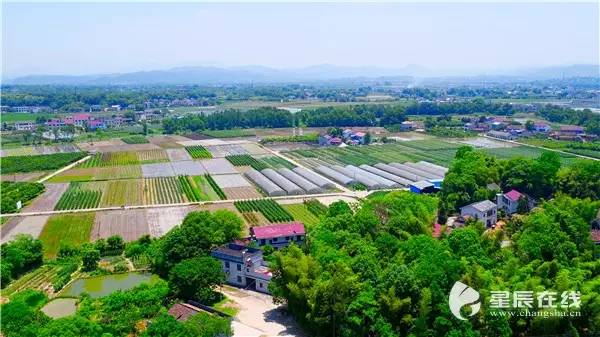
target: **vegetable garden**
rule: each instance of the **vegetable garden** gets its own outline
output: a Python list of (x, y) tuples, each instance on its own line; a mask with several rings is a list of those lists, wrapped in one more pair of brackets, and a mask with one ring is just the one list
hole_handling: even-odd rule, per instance
[(286, 210), (290, 213), (295, 220), (299, 221), (308, 226), (311, 226), (319, 222), (319, 217), (315, 216), (312, 212), (310, 212), (304, 204), (287, 204), (282, 206)]
[(198, 145), (194, 146), (188, 146), (184, 148), (188, 151), (192, 158), (197, 159), (207, 159), (212, 158), (212, 155), (204, 146)]
[(215, 192), (219, 197), (219, 198), (223, 200), (228, 199), (223, 191), (209, 174), (205, 174), (204, 177), (210, 186)]
[(82, 188), (82, 183), (76, 182), (72, 182), (66, 192), (61, 197), (55, 207), (55, 210), (89, 209), (98, 207), (102, 196), (102, 191), (98, 189), (86, 189)]
[(59, 291), (71, 278), (71, 274), (75, 272), (78, 268), (78, 262), (74, 260), (62, 260), (60, 261), (52, 261), (28, 273), (16, 280), (10, 283), (6, 288), (2, 290), (2, 295), (8, 297), (16, 293), (26, 289), (30, 289), (43, 291), (48, 289), (51, 285), (54, 292)]
[(293, 216), (285, 209), (275, 201), (271, 199), (258, 199), (256, 200), (242, 201), (238, 201), (234, 202), (235, 207), (242, 213), (255, 212), (259, 212), (264, 215), (267, 220), (271, 222), (286, 222), (294, 220)]
[(142, 144), (149, 143), (148, 139), (144, 136), (142, 135), (134, 135), (130, 136), (121, 138), (122, 141), (128, 144)]
[(153, 150), (146, 150), (138, 151), (137, 154), (138, 159), (140, 163), (144, 164), (149, 163), (154, 163), (165, 162), (169, 161), (169, 158), (165, 150), (159, 149), (155, 149)]
[(268, 165), (263, 162), (256, 159), (246, 154), (241, 155), (232, 155), (224, 157), (233, 165), (236, 166), (250, 166), (256, 170), (260, 171), (261, 170), (268, 168)]
[(178, 176), (179, 184), (185, 195), (188, 201), (199, 201), (203, 200), (200, 191), (193, 178), (189, 176)]
[(86, 153), (82, 152), (73, 152), (69, 153), (60, 153), (44, 155), (30, 156), (15, 156), (2, 158), (0, 165), (0, 171), (4, 174), (52, 170), (58, 169), (85, 157)]
[(95, 213), (89, 212), (87, 213), (74, 213), (55, 215), (49, 218), (45, 226), (40, 235), (40, 239), (43, 245), (44, 255), (47, 258), (53, 258), (57, 256), (60, 246), (64, 244), (75, 246), (79, 246), (84, 243), (90, 241), (90, 234), (94, 223)]
[(137, 152), (126, 151), (122, 152), (114, 152), (98, 153), (94, 155), (88, 160), (83, 163), (79, 166), (85, 168), (94, 167), (105, 167), (112, 166), (129, 165), (140, 164), (140, 160), (138, 159)]
[(184, 195), (179, 181), (177, 177), (161, 177), (157, 178), (148, 178), (144, 179), (144, 189), (146, 201), (146, 204), (165, 204), (180, 203), (184, 201)]

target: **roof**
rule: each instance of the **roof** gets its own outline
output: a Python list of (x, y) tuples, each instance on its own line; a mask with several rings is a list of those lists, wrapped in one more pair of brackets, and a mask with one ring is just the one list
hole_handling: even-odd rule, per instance
[(91, 116), (91, 114), (87, 113), (77, 113), (73, 115), (73, 119), (79, 120), (83, 119), (86, 120), (90, 118)]
[(255, 248), (251, 248), (246, 246), (233, 243), (230, 243), (219, 247), (214, 250), (213, 253), (219, 253), (224, 255), (242, 258), (245, 253), (254, 254), (252, 253), (260, 252), (260, 250)]
[(517, 201), (524, 195), (514, 189), (511, 190), (503, 195), (512, 201)]
[(593, 240), (595, 242), (600, 242), (600, 230), (591, 230), (592, 241)]
[(460, 208), (472, 207), (481, 212), (483, 212), (487, 211), (496, 207), (496, 204), (488, 200), (477, 202)]
[(262, 239), (278, 237), (298, 235), (305, 235), (305, 229), (303, 224), (299, 222), (293, 222), (291, 223), (287, 223), (256, 227), (252, 227), (250, 230), (251, 234), (258, 239)]
[(189, 304), (183, 303), (176, 303), (168, 310), (168, 314), (172, 316), (176, 319), (180, 321), (183, 321), (188, 319), (189, 317), (194, 315), (201, 311), (202, 310), (198, 308)]
[(357, 132), (353, 135), (360, 137), (364, 137), (366, 134), (363, 132)]
[(410, 186), (412, 186), (416, 187), (420, 189), (429, 188), (427, 187), (432, 187), (434, 186), (431, 182), (423, 180), (424, 181), (418, 181), (410, 184)]
[(581, 126), (571, 125), (563, 125), (565, 126), (560, 126), (560, 130), (563, 131), (582, 131), (585, 129)]

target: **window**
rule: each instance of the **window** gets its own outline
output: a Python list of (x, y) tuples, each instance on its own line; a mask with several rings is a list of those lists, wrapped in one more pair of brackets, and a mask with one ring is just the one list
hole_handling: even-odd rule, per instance
[(274, 238), (270, 241), (274, 242), (277, 242), (278, 238)]
[(302, 240), (302, 236), (300, 235), (297, 236), (297, 241), (301, 241)]
[(246, 268), (246, 272), (249, 273), (249, 268)]
[(237, 270), (239, 271), (243, 270), (241, 268), (241, 264), (237, 264)]
[(290, 240), (290, 237), (288, 236), (286, 236), (285, 240), (288, 241)]
[(265, 243), (265, 239), (261, 239), (260, 242), (261, 245), (265, 245), (266, 241)]
[(230, 268), (230, 262), (229, 261), (225, 261), (225, 266), (226, 268)]
[(242, 279), (241, 276), (237, 276), (237, 281), (238, 283), (242, 283)]
[(261, 282), (259, 282), (259, 287), (262, 288), (263, 288), (263, 283)]

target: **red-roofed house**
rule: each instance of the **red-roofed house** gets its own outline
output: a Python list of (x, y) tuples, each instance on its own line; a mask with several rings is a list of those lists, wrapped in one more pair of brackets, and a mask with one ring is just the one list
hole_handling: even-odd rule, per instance
[(172, 316), (179, 321), (185, 321), (190, 317), (202, 311), (201, 309), (189, 304), (185, 303), (176, 303), (168, 310), (168, 314)]
[(533, 208), (534, 204), (533, 205), (533, 200), (526, 195), (512, 188), (509, 192), (501, 194), (497, 194), (497, 201), (498, 209), (503, 209), (507, 214), (511, 214), (516, 213), (518, 209), (519, 201), (522, 198), (526, 198), (528, 201), (528, 207), (529, 209)]
[(270, 245), (276, 248), (278, 248), (286, 246), (293, 242), (299, 244), (303, 242), (305, 237), (305, 229), (303, 224), (298, 222), (293, 222), (291, 223), (287, 223), (264, 226), (250, 228), (250, 234), (252, 239), (257, 242), (259, 246)]

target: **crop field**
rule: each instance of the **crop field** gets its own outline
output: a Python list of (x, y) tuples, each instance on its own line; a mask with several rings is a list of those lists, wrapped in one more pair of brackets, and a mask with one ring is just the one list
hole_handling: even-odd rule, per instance
[(213, 188), (209, 182), (206, 176), (202, 175), (204, 176), (195, 176), (193, 177), (194, 181), (200, 192), (201, 200), (218, 200), (222, 198), (219, 195)]
[(212, 137), (217, 138), (225, 138), (246, 137), (255, 136), (257, 132), (253, 129), (231, 129), (229, 130), (206, 130), (202, 131), (202, 134)]
[(186, 150), (182, 148), (174, 148), (172, 149), (168, 149), (166, 150), (168, 157), (171, 162), (182, 161), (187, 161), (192, 160), (192, 158)]
[(285, 168), (292, 169), (296, 167), (295, 165), (294, 165), (288, 161), (280, 157), (276, 156), (270, 156), (266, 157), (261, 157), (260, 160), (268, 165), (269, 167), (274, 168)]
[(248, 154), (248, 152), (243, 146), (243, 144), (223, 144), (221, 145), (207, 145), (206, 148), (211, 154), (215, 158), (220, 158), (225, 157), (231, 155), (239, 155)]
[[(515, 157), (537, 158), (545, 151), (542, 149), (525, 146), (516, 146), (518, 147), (507, 148), (503, 148), (485, 149), (484, 151), (489, 154), (495, 157), (502, 159), (507, 159)], [(574, 156), (562, 153), (558, 153), (560, 157), (561, 163), (564, 165), (569, 165), (573, 163), (577, 158)]]
[(53, 170), (58, 169), (85, 157), (87, 153), (81, 152), (73, 152), (69, 153), (60, 153), (44, 155), (34, 155), (18, 156), (4, 157), (0, 163), (0, 171), (4, 174)]
[(132, 241), (137, 239), (144, 235), (149, 234), (148, 223), (146, 215), (146, 210), (140, 209), (136, 209), (132, 210), (121, 210), (97, 212), (91, 233), (91, 240), (93, 241), (102, 238), (106, 239), (107, 238), (114, 235), (119, 235), (126, 241)]
[(247, 154), (241, 155), (232, 155), (224, 157), (235, 166), (250, 166), (256, 170), (259, 171), (269, 167), (267, 164), (254, 158)]
[(26, 289), (30, 289), (45, 292), (54, 292), (53, 285), (65, 274), (71, 275), (73, 269), (72, 264), (58, 263), (52, 264), (45, 264), (38, 268), (26, 274), (10, 283), (7, 287), (2, 290), (2, 296), (7, 297), (11, 296), (11, 295)]
[(225, 175), (216, 175), (212, 177), (219, 187), (223, 188), (240, 187), (251, 187), (252, 185), (240, 174), (227, 174)]
[(149, 143), (148, 139), (145, 136), (141, 135), (131, 135), (133, 136), (124, 137), (120, 139), (125, 143), (130, 144), (144, 144)]
[(167, 154), (164, 150), (156, 149), (154, 150), (146, 150), (137, 152), (137, 156), (140, 163), (144, 164), (145, 163), (154, 163), (165, 162), (169, 161), (169, 158)]
[(203, 177), (210, 186), (213, 191), (217, 194), (219, 198), (223, 200), (227, 199), (227, 197), (223, 191), (214, 180), (211, 175), (207, 174), (206, 173)]
[(180, 203), (185, 201), (184, 193), (181, 189), (180, 183), (177, 177), (161, 177), (157, 178), (152, 178), (144, 179), (144, 185), (143, 190), (144, 192), (145, 204), (165, 204)]
[(126, 165), (124, 166), (120, 166), (100, 168), (96, 168), (94, 175), (94, 180), (100, 180), (123, 179), (128, 179), (139, 178), (142, 176), (141, 167), (138, 165)]
[(170, 207), (152, 208), (148, 209), (146, 214), (150, 235), (154, 237), (159, 237), (167, 233), (174, 227), (182, 223), (183, 220), (187, 214), (198, 209), (193, 206), (182, 206), (180, 207)]
[(144, 184), (142, 179), (132, 179), (130, 180), (115, 180), (107, 181), (102, 198), (100, 203), (100, 207), (131, 205), (143, 205), (143, 190)]
[(126, 165), (132, 165), (139, 164), (140, 162), (137, 155), (137, 152), (107, 152), (105, 153), (98, 153), (94, 155), (88, 160), (81, 164), (80, 167), (84, 168), (97, 167), (104, 167)]
[(183, 141), (187, 141), (191, 139), (182, 136), (176, 135), (158, 135), (154, 136), (148, 138), (151, 143), (164, 149), (170, 149), (183, 148), (183, 146), (177, 142)]
[(293, 216), (285, 209), (275, 201), (271, 199), (257, 199), (259, 200), (240, 201), (236, 201), (234, 204), (237, 209), (242, 213), (253, 212), (259, 212), (264, 215), (267, 220), (274, 223), (279, 222), (285, 222), (294, 220)]
[(319, 221), (319, 218), (308, 209), (305, 204), (299, 203), (301, 204), (290, 204), (282, 205), (282, 207), (290, 213), (295, 220), (299, 221), (308, 226), (316, 225)]
[(91, 232), (95, 217), (95, 213), (75, 213), (55, 215), (49, 218), (40, 236), (43, 246), (45, 258), (52, 258), (56, 257), (61, 244), (70, 244), (75, 246), (79, 246), (84, 243), (89, 241)]
[(206, 173), (206, 169), (204, 167), (199, 161), (189, 161), (183, 161), (171, 162), (170, 164), (173, 169), (174, 175), (202, 175)]
[(45, 186), (40, 183), (18, 182), (8, 182), (2, 181), (0, 185), (0, 198), (2, 202), (0, 206), (0, 212), (5, 214), (18, 212), (17, 203), (21, 202), (23, 207), (30, 201), (45, 191)]
[(104, 184), (88, 183), (72, 182), (66, 192), (61, 197), (55, 207), (55, 210), (64, 210), (97, 208), (99, 204), (104, 190)]
[(309, 200), (304, 201), (304, 204), (307, 209), (313, 214), (318, 217), (325, 215), (328, 211), (328, 209), (326, 205), (322, 204), (319, 200), (313, 199)]
[(189, 176), (178, 176), (177, 178), (180, 184), (180, 188), (184, 193), (186, 197), (187, 201), (198, 201), (202, 200), (202, 195), (201, 197), (200, 190), (193, 178)]
[(214, 159), (206, 159), (200, 161), (204, 167), (208, 174), (214, 175), (223, 174), (234, 174), (238, 173), (234, 167), (229, 161), (224, 158), (218, 158)]
[[(254, 187), (250, 186), (248, 187), (231, 187), (222, 189), (227, 199), (251, 199), (263, 197)], [(214, 176), (217, 177), (219, 176)]]
[(200, 145), (197, 145), (193, 146), (188, 146), (184, 148), (188, 151), (192, 158), (197, 159), (207, 159), (212, 158), (212, 155), (204, 146)]

